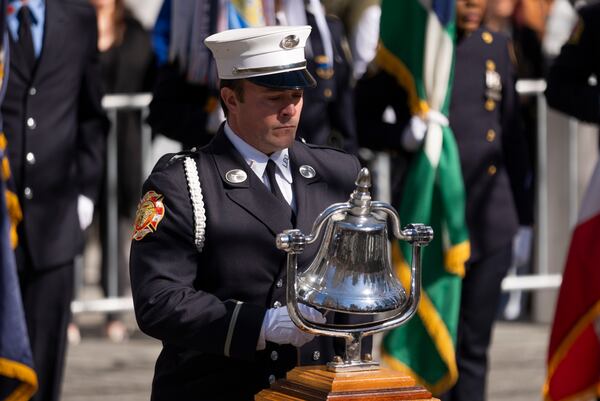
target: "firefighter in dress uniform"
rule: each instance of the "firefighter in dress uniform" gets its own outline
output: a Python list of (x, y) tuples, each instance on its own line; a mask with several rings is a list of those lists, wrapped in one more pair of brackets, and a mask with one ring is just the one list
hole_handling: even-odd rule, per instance
[[(285, 295), (285, 253), (275, 247), (275, 235), (294, 227), (309, 233), (318, 214), (332, 203), (347, 200), (360, 168), (358, 159), (340, 150), (306, 144), (294, 140), (303, 103), (303, 89), (315, 84), (305, 67), (304, 47), (311, 28), (307, 26), (241, 28), (215, 34), (205, 41), (216, 59), (220, 83), (221, 102), (228, 118), (210, 144), (200, 149), (162, 157), (144, 185), (137, 214), (131, 250), (131, 282), (137, 322), (144, 332), (162, 341), (164, 347), (157, 360), (151, 400), (247, 400), (298, 364), (324, 364), (342, 351), (344, 346), (327, 337), (315, 337), (297, 329), (288, 317)], [(303, 307), (303, 314), (310, 320), (348, 322), (348, 317), (330, 313), (325, 317), (315, 309)], [(319, 244), (313, 244), (300, 255), (299, 266), (306, 266), (315, 256)]]

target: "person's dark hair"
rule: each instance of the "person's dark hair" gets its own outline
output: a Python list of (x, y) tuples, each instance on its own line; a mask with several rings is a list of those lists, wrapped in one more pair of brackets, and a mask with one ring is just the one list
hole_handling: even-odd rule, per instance
[[(236, 97), (240, 102), (244, 101), (243, 79), (220, 79), (220, 89), (227, 87), (228, 88), (234, 91)], [(228, 114), (228, 110), (225, 103), (221, 97), (220, 97), (221, 106), (223, 111), (226, 118)]]

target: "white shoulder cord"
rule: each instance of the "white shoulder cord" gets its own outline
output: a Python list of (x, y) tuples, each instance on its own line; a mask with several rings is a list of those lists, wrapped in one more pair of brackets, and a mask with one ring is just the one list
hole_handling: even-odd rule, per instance
[(190, 157), (184, 157), (184, 169), (192, 203), (194, 222), (194, 241), (198, 252), (202, 252), (203, 247), (205, 240), (206, 216), (201, 185), (196, 162)]

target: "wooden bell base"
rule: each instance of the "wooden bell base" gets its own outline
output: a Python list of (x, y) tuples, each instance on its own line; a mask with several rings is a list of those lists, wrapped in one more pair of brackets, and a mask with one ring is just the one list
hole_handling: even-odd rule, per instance
[(263, 390), (255, 396), (255, 401), (323, 401), (327, 400), (338, 401), (391, 401), (402, 400), (425, 401), (435, 401), (430, 392), (422, 387), (416, 385), (415, 380), (411, 377), (389, 369), (383, 368), (369, 371), (349, 372), (329, 372), (326, 366), (307, 366), (305, 367), (296, 367), (287, 374), (285, 379), (281, 379), (272, 384), (270, 389)]

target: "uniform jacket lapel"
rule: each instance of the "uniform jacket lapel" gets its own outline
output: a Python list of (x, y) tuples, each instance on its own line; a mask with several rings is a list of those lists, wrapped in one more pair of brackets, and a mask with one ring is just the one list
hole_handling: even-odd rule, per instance
[[(225, 135), (222, 126), (215, 138), (211, 143), (214, 161), (226, 193), (229, 198), (266, 226), (275, 235), (292, 228), (288, 213), (278, 199), (273, 196), (269, 190), (250, 168)], [(240, 183), (230, 183), (226, 177), (227, 172), (236, 169), (246, 171), (247, 179)]]
[(63, 7), (55, 0), (46, 0), (45, 5), (45, 13), (44, 33), (42, 43), (42, 47), (35, 72), (35, 75), (38, 76), (44, 72), (51, 64), (66, 57), (64, 53), (64, 41), (69, 39), (66, 36), (68, 29), (69, 21)]
[(323, 194), (327, 192), (327, 183), (323, 181), (317, 167), (315, 176), (310, 178), (305, 177), (298, 171), (302, 165), (317, 166), (318, 164), (302, 145), (298, 144), (290, 148), (290, 157), (292, 169), (294, 191), (296, 199), (297, 211), (297, 228), (301, 230), (304, 234), (310, 234), (316, 216), (323, 211), (323, 209), (329, 205), (323, 205), (319, 198)]
[(32, 70), (27, 67), (27, 63), (24, 55), (21, 51), (19, 46), (16, 43), (16, 38), (13, 38), (12, 34), (9, 34), (10, 40), (10, 52), (9, 61), (11, 65), (11, 74), (18, 75), (21, 80), (25, 82), (30, 82), (32, 75)]

